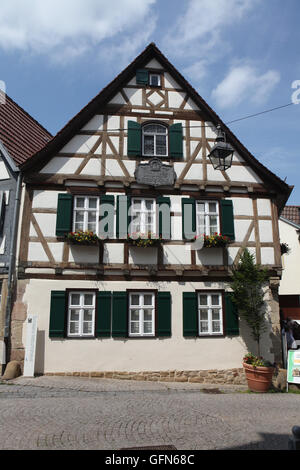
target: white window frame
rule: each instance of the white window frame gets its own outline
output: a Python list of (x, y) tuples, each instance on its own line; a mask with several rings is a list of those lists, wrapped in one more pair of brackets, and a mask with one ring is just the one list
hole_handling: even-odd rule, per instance
[[(142, 152), (143, 156), (148, 157), (159, 157), (157, 158), (163, 157), (167, 157), (168, 155), (168, 127), (160, 123), (152, 122), (147, 122), (149, 123), (144, 123), (142, 129)], [(158, 155), (156, 151), (156, 135), (165, 135), (166, 141), (166, 153), (164, 154), (160, 154)], [(144, 143), (145, 139), (145, 135), (153, 136), (154, 140), (154, 150), (153, 154), (145, 154), (145, 147)], [(147, 129), (147, 125), (156, 125), (161, 127), (165, 129), (167, 133), (160, 133), (162, 134), (157, 133), (147, 132), (146, 127)]]
[[(97, 196), (76, 195), (75, 197), (74, 195), (73, 217), (73, 231), (79, 231), (77, 230), (79, 229), (75, 228), (76, 220), (76, 212), (84, 212), (83, 231), (87, 231), (88, 229), (88, 213), (91, 212), (96, 212), (96, 231), (93, 231), (98, 237), (99, 233), (99, 225), (100, 203), (100, 198)], [(90, 199), (94, 199), (97, 201), (96, 206), (96, 208), (89, 208), (89, 201)], [(84, 207), (77, 207), (77, 201), (79, 198), (84, 199)]]
[[(219, 202), (216, 200), (197, 200), (196, 203), (196, 227), (197, 235), (203, 235), (203, 233), (200, 229), (200, 225), (198, 222), (198, 216), (204, 214), (205, 224), (205, 230), (204, 234), (207, 235), (211, 235), (210, 230), (210, 216), (216, 216), (217, 218), (217, 228), (214, 232), (220, 233), (220, 221), (219, 206)], [(212, 203), (216, 204), (216, 212), (210, 212), (209, 209), (209, 204)], [(204, 204), (205, 208), (204, 213), (199, 210), (199, 206), (200, 204)]]
[[(148, 231), (152, 232), (152, 233), (156, 234), (157, 215), (156, 213), (157, 209), (156, 204), (156, 199), (154, 198), (139, 198), (133, 197), (131, 200), (131, 218), (136, 220), (136, 214), (140, 213), (139, 224), (141, 228), (139, 232), (147, 234)], [(148, 230), (146, 229), (146, 218), (150, 212), (153, 216), (152, 229)], [(139, 212), (135, 212), (134, 207), (135, 200), (141, 202), (141, 209)], [(153, 210), (151, 211), (147, 210), (146, 205), (146, 201), (151, 201), (153, 204)], [(136, 232), (135, 228), (133, 231), (133, 220), (132, 221), (130, 225), (131, 229), (131, 233)]]
[[(68, 309), (67, 332), (67, 337), (95, 337), (95, 328), (96, 306), (96, 293), (93, 291), (78, 291), (74, 290), (69, 292), (68, 299)], [(92, 333), (84, 333), (83, 329), (84, 319), (84, 311), (88, 309), (93, 310), (92, 323)], [(76, 322), (71, 320), (71, 310), (74, 309), (79, 310), (79, 318), (78, 322), (79, 326), (78, 332), (74, 333), (70, 331), (71, 324)], [(84, 296), (85, 294), (93, 295), (93, 305), (84, 305)], [(80, 295), (80, 300), (79, 305), (72, 305), (71, 300), (73, 294)]]
[[(161, 86), (161, 75), (158, 73), (150, 72), (149, 75), (149, 85), (154, 87), (158, 87)], [(151, 82), (151, 78), (154, 76), (158, 77), (158, 83), (156, 84), (152, 84)]]
[[(156, 299), (155, 292), (151, 291), (133, 291), (129, 293), (129, 303), (128, 326), (129, 337), (155, 337), (155, 325), (156, 303)], [(144, 319), (144, 310), (148, 310), (152, 310), (151, 322), (152, 326), (151, 332), (144, 332), (144, 321), (149, 321)], [(152, 299), (152, 305), (144, 305), (144, 295), (151, 295)], [(138, 323), (139, 327), (139, 333), (131, 333), (131, 323)], [(132, 320), (131, 314), (132, 310), (139, 310), (139, 320)], [(132, 304), (132, 298), (133, 294), (139, 296), (139, 305)]]
[[(223, 296), (221, 291), (198, 291), (197, 295), (198, 313), (198, 332), (199, 336), (224, 336), (223, 311)], [(212, 320), (212, 309), (219, 309), (219, 320)], [(213, 321), (218, 321), (220, 324), (220, 331), (217, 332), (213, 331)], [(201, 331), (201, 322), (205, 322), (204, 321), (208, 323), (208, 331)], [(218, 295), (219, 299), (218, 305), (212, 305), (212, 298), (213, 294), (214, 296)], [(207, 296), (207, 305), (200, 304), (200, 296), (204, 296), (203, 295)], [(207, 310), (207, 320), (201, 319), (201, 310)]]

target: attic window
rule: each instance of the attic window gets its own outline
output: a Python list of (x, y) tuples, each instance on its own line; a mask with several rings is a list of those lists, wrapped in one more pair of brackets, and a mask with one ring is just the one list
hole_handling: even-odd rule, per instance
[(149, 78), (149, 85), (152, 86), (156, 87), (160, 86), (160, 76), (161, 75), (157, 74), (150, 73)]

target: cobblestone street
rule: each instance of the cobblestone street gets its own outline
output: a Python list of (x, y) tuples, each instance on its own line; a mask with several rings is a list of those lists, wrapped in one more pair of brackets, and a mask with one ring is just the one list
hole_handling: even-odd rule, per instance
[(172, 445), (180, 450), (233, 449), (287, 449), (291, 428), (300, 422), (299, 405), (300, 395), (272, 393), (262, 395), (245, 393), (245, 387), (240, 386), (217, 389), (212, 386), (207, 391), (197, 384), (122, 381), (107, 379), (93, 379), (58, 377), (40, 377), (33, 379), (21, 378), (0, 384), (0, 449), (69, 449), (107, 449), (114, 450), (130, 447)]

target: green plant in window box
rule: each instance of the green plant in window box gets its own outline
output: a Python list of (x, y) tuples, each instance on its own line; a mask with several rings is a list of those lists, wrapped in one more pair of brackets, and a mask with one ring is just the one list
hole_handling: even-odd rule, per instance
[(96, 234), (95, 234), (91, 231), (79, 231), (81, 230), (73, 232), (68, 233), (66, 237), (68, 242), (72, 244), (84, 246), (94, 246), (98, 245), (100, 240)]
[(144, 233), (140, 232), (134, 232), (130, 234), (128, 234), (127, 241), (133, 245), (137, 247), (145, 248), (149, 247), (153, 247), (157, 246), (161, 243), (162, 239), (161, 237), (157, 237), (157, 235), (151, 232)]
[(208, 248), (212, 248), (216, 247), (217, 248), (222, 247), (226, 247), (230, 242), (231, 241), (229, 237), (215, 232), (214, 234), (208, 235), (202, 234), (204, 235), (199, 235), (195, 236), (195, 240), (202, 237), (203, 239), (203, 247)]

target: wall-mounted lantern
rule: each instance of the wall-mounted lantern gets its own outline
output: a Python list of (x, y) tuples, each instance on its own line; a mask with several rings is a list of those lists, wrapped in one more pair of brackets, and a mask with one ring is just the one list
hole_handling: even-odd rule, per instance
[(214, 146), (209, 154), (209, 158), (215, 170), (219, 170), (224, 171), (231, 167), (233, 155), (234, 150), (231, 145), (225, 142), (225, 133), (221, 129), (220, 124), (217, 127), (217, 135)]

